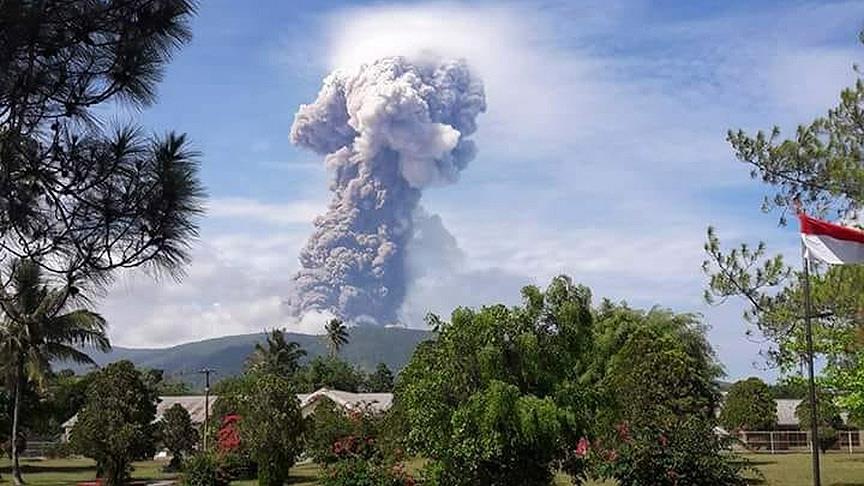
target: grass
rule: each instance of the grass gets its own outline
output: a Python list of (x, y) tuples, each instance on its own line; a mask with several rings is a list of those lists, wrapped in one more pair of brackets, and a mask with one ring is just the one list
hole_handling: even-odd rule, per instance
[[(764, 478), (759, 484), (770, 486), (810, 486), (811, 482), (811, 466), (809, 454), (760, 454), (747, 456)], [(95, 466), (93, 461), (85, 459), (59, 459), (55, 460), (22, 460), (25, 478), (30, 485), (55, 486), (65, 486), (92, 479), (95, 475)], [(864, 486), (864, 455), (849, 455), (841, 453), (831, 453), (823, 457), (822, 477), (824, 486)], [(136, 463), (133, 478), (143, 482), (173, 478), (171, 474), (161, 473), (163, 462), (149, 461)], [(302, 464), (292, 469), (290, 485), (295, 486), (316, 486), (319, 469), (315, 464)], [(2, 460), (0, 464), (0, 472), (3, 476), (0, 484), (10, 484), (9, 469), (9, 460)], [(565, 486), (571, 484), (567, 476), (557, 476), (555, 486)], [(238, 481), (231, 484), (235, 486), (250, 486), (257, 485), (257, 481)], [(585, 486), (614, 486), (614, 483), (592, 483)], [(414, 469), (421, 464), (417, 462), (408, 464), (409, 470)]]
[[(764, 476), (764, 480), (761, 484), (773, 486), (808, 486), (812, 484), (811, 459), (809, 454), (778, 454), (774, 455), (766, 454), (749, 455), (747, 457)], [(838, 452), (834, 452), (821, 456), (822, 464), (821, 470), (822, 484), (826, 486), (864, 486), (864, 455), (859, 454), (853, 455)]]
[[(95, 478), (95, 462), (88, 459), (57, 459), (53, 460), (21, 459), (23, 477), (29, 485), (53, 486), (66, 486), (80, 482), (91, 481)], [(162, 468), (165, 463), (157, 461), (134, 462), (133, 480), (138, 480), (135, 484), (146, 484), (146, 482), (177, 477), (172, 473), (163, 473)], [(0, 463), (1, 484), (12, 484), (10, 473), (10, 463), (9, 459), (3, 459)]]

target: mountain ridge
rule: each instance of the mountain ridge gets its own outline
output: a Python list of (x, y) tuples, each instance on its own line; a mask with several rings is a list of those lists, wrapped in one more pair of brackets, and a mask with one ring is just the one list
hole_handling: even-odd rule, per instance
[[(91, 349), (87, 350), (98, 367), (124, 359), (132, 361), (137, 367), (164, 370), (165, 377), (180, 380), (197, 389), (203, 389), (203, 376), (197, 371), (206, 367), (216, 370), (211, 382), (241, 373), (246, 359), (253, 350), (256, 343), (264, 342), (265, 332), (224, 336), (179, 344), (163, 348), (135, 348), (118, 346), (106, 353)], [(358, 326), (349, 329), (350, 335), (348, 344), (339, 352), (341, 358), (366, 371), (372, 371), (381, 361), (395, 372), (402, 369), (408, 362), (417, 344), (432, 337), (432, 331), (395, 327)], [(297, 342), (307, 353), (307, 360), (328, 354), (324, 336), (286, 332), (286, 340)], [(87, 369), (70, 367), (79, 372)], [(62, 364), (57, 368), (69, 367)]]

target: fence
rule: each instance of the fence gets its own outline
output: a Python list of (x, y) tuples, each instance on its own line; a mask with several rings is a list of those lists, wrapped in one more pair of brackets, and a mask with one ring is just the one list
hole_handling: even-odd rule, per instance
[(60, 442), (52, 441), (28, 441), (26, 445), (26, 449), (21, 453), (21, 457), (36, 458), (40, 458), (49, 455), (52, 450), (56, 450)]
[[(752, 452), (776, 454), (775, 453), (808, 451), (811, 447), (810, 433), (806, 431), (780, 431), (743, 431), (738, 433), (737, 437), (743, 447)], [(828, 449), (850, 454), (859, 453), (864, 453), (864, 445), (861, 440), (864, 436), (864, 431), (858, 430), (839, 430), (837, 434), (837, 441)]]

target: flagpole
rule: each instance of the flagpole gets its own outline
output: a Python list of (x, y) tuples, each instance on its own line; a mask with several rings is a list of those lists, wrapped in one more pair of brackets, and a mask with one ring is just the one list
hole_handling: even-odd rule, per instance
[(808, 381), (810, 408), (811, 430), (811, 448), (813, 480), (814, 486), (821, 486), (820, 462), (818, 442), (818, 410), (815, 380), (813, 339), (812, 332), (812, 307), (810, 281), (809, 262), (807, 254), (807, 250), (802, 240), (802, 255), (804, 282), (805, 327), (808, 367)]

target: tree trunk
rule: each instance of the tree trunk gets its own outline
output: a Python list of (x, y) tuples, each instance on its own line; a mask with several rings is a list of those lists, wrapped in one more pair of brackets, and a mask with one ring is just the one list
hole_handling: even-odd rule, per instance
[(19, 458), (20, 452), (18, 446), (19, 423), (20, 407), (20, 397), (22, 390), (21, 384), (23, 371), (20, 362), (16, 368), (14, 399), (13, 404), (13, 411), (12, 432), (10, 437), (12, 454), (12, 469), (13, 481), (15, 485), (20, 485), (24, 484), (20, 469)]

